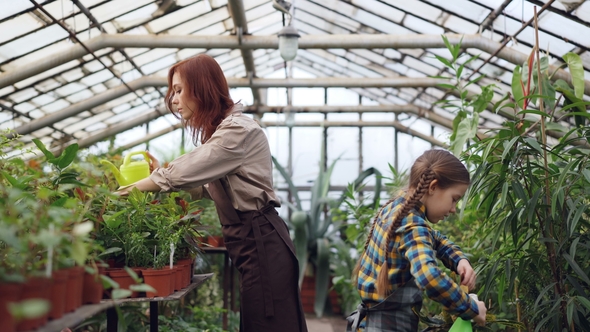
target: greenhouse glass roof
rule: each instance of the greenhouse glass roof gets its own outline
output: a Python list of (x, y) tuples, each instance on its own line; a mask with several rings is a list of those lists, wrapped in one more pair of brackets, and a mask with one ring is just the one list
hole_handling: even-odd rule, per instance
[[(142, 129), (130, 139), (115, 140), (115, 146), (133, 145), (137, 138), (152, 138), (179, 128), (178, 121), (163, 108), (167, 70), (173, 63), (204, 52), (216, 58), (226, 74), (235, 99), (241, 99), (266, 126), (390, 127), (431, 144), (445, 146), (440, 135), (451, 128), (454, 115), (434, 104), (442, 98), (452, 98), (433, 76), (450, 76), (436, 56), (450, 57), (440, 35), (447, 34), (452, 43), (463, 39), (463, 52), (480, 57), (466, 66), (465, 72), (471, 79), (484, 75), (478, 85), (495, 84), (498, 95), (509, 92), (513, 69), (524, 62), (533, 49), (535, 35), (532, 20), (535, 6), (538, 13), (540, 51), (549, 55), (551, 65), (560, 66), (564, 53), (573, 52), (580, 55), (585, 71), (585, 99), (590, 95), (590, 2), (571, 0), (550, 1), (520, 0), (403, 0), (291, 0), (292, 23), (301, 36), (297, 58), (287, 63), (279, 55), (277, 34), (289, 20), (289, 16), (276, 9), (284, 0), (115, 0), (111, 1), (95, 0), (0, 0), (0, 129), (13, 129), (22, 135), (22, 141), (28, 144), (36, 137), (55, 150), (76, 141), (85, 148), (122, 132)], [(509, 113), (484, 111), (481, 118), (481, 128), (497, 128)], [(338, 91), (354, 92), (358, 99), (352, 104), (338, 103)], [(354, 112), (356, 117), (330, 117), (323, 113)], [(556, 75), (568, 79), (567, 68)], [(313, 94), (320, 102), (305, 103)], [(283, 96), (287, 88), (293, 88), (289, 98)]]

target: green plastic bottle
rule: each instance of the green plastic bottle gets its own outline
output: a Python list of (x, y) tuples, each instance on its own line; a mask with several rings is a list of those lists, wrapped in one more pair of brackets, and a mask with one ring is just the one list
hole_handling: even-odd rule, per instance
[[(461, 317), (457, 317), (450, 329), (449, 332), (472, 332), (473, 330), (471, 321), (462, 319)], [(475, 294), (469, 294), (469, 296), (477, 301), (478, 299), (477, 295)]]

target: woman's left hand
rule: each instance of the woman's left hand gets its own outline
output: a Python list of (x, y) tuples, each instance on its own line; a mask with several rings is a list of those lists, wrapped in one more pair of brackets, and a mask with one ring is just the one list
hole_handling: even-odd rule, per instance
[(145, 151), (150, 160), (149, 162), (150, 174), (155, 170), (155, 169), (160, 167), (160, 163), (159, 162), (148, 150)]
[(457, 266), (457, 272), (460, 274), (461, 278), (461, 284), (467, 286), (469, 290), (471, 290), (475, 288), (476, 280), (476, 274), (472, 267), (467, 259), (463, 259), (461, 260), (460, 260)]

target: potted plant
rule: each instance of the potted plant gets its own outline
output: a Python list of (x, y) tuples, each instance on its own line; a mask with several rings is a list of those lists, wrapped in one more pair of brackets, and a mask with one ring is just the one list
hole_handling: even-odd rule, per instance
[[(291, 218), (286, 221), (293, 232), (293, 240), (299, 265), (299, 280), (305, 312), (315, 312), (318, 317), (322, 317), (330, 286), (330, 252), (332, 244), (338, 236), (343, 224), (341, 220), (337, 220), (334, 210), (341, 205), (345, 198), (344, 194), (338, 199), (329, 198), (328, 194), (332, 172), (338, 159), (335, 159), (327, 169), (322, 165), (325, 158), (325, 152), (322, 144), (320, 163), (320, 170), (311, 190), (312, 194), (310, 205), (310, 210), (303, 210), (298, 192), (286, 170), (282, 167), (274, 157), (272, 159), (276, 167), (289, 185), (289, 189), (295, 200), (295, 204), (286, 203), (292, 212)], [(369, 175), (376, 175), (375, 195), (376, 203), (381, 189), (381, 178), (378, 170), (371, 168), (361, 173), (355, 181), (359, 186)], [(308, 296), (314, 300), (307, 300)]]

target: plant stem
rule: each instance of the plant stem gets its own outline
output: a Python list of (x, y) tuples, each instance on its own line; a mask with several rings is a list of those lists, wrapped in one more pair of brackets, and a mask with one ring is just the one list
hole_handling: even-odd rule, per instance
[[(545, 242), (548, 252), (548, 257), (553, 276), (554, 276), (556, 296), (562, 299), (560, 308), (563, 319), (566, 313), (566, 304), (563, 300), (563, 294), (560, 286), (561, 282), (557, 270), (555, 249), (553, 243), (546, 241)], [(541, 132), (543, 147), (543, 155), (546, 191), (546, 201), (548, 213), (546, 220), (552, 216), (550, 201), (551, 202), (550, 196), (549, 177), (547, 157), (547, 146), (546, 129), (544, 116), (541, 116)], [(537, 9), (535, 5), (534, 10), (534, 15), (535, 45), (535, 49), (537, 61), (537, 71), (539, 94), (543, 95), (542, 86), (542, 79), (540, 65), (539, 45), (538, 26)], [(543, 221), (540, 220), (541, 231), (543, 232), (543, 236), (546, 237), (548, 232), (553, 239), (552, 228), (548, 225), (547, 230), (544, 226)], [(544, 113), (544, 105), (542, 96), (539, 100), (540, 111)]]

